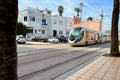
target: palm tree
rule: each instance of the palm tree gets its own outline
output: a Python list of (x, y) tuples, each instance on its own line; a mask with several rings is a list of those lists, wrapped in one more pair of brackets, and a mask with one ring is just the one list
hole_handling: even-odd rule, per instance
[(92, 17), (88, 17), (87, 20), (88, 21), (92, 21), (94, 19)]
[(18, 8), (18, 0), (1, 0), (0, 3), (0, 80), (17, 80), (17, 59), (16, 44), (16, 26), (17, 22)]
[(118, 38), (118, 28), (119, 14), (119, 0), (114, 0), (114, 6), (112, 16), (112, 27), (111, 31), (112, 29), (111, 36), (111, 46), (110, 55), (115, 56), (116, 56), (120, 55), (119, 53), (119, 49)]
[(77, 14), (78, 17), (79, 15), (79, 14), (81, 11), (81, 9), (77, 7), (75, 8), (74, 9)]
[(58, 7), (58, 11), (60, 16), (62, 16), (62, 14), (64, 10), (63, 6), (61, 5), (59, 6)]

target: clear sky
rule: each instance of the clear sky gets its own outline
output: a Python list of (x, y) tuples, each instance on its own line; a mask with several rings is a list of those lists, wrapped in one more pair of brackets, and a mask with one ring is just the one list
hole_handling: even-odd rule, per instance
[(112, 28), (111, 27), (111, 21), (113, 6), (113, 0), (19, 0), (19, 9), (21, 9), (27, 7), (39, 8), (41, 10), (46, 9), (46, 8), (52, 11), (53, 14), (58, 14), (58, 6), (61, 5), (65, 8), (64, 9), (63, 16), (67, 17), (71, 17), (76, 15), (76, 12), (74, 10), (75, 7), (79, 7), (79, 4), (82, 3), (83, 3), (84, 7), (83, 8), (82, 14), (82, 18), (84, 21), (89, 17), (93, 17), (93, 19), (100, 19), (100, 15), (102, 10), (104, 11), (104, 23), (103, 28), (104, 30)]

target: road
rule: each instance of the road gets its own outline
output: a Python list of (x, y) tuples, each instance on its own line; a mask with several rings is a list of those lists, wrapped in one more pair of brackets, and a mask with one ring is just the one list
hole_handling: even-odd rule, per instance
[(72, 47), (67, 44), (59, 44), (41, 45), (18, 45), (18, 53), (19, 57), (18, 58), (18, 76), (20, 80), (52, 80), (59, 76), (63, 74), (88, 61), (104, 53), (108, 52), (110, 47), (110, 43), (106, 43), (102, 44), (92, 45), (80, 47)]

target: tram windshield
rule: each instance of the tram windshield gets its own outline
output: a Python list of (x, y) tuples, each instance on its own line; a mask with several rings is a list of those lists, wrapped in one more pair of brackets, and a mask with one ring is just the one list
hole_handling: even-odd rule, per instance
[(81, 28), (75, 28), (73, 29), (72, 29), (70, 33), (69, 38), (71, 41), (75, 40), (78, 36), (80, 34)]

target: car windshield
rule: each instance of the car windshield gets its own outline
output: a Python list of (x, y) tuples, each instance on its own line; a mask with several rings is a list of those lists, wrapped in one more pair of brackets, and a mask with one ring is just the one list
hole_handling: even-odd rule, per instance
[(24, 39), (24, 37), (22, 36), (20, 36), (18, 37)]

